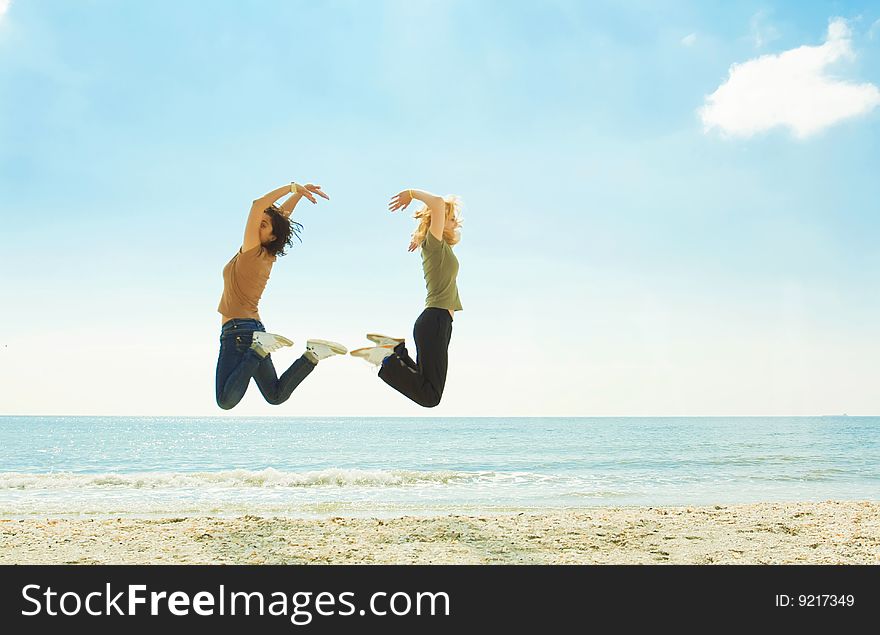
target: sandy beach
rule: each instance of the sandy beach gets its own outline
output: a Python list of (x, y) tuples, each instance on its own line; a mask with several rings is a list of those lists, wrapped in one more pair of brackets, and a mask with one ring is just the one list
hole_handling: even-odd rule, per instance
[(231, 518), (83, 519), (0, 519), (0, 564), (495, 564), (880, 564), (880, 503), (827, 501), (695, 507), (608, 507), (495, 516), (441, 516), (435, 517), (298, 519), (245, 516)]

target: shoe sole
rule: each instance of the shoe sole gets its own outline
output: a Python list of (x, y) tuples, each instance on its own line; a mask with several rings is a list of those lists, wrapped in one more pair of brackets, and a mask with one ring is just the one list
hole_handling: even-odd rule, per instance
[[(266, 334), (273, 336), (276, 342), (282, 346), (293, 346), (295, 342), (283, 336), (272, 334)], [(259, 337), (256, 338), (259, 340)]]
[(343, 355), (348, 352), (347, 348), (337, 343), (325, 340), (317, 339), (312, 339), (307, 341), (307, 347), (309, 343), (321, 344), (326, 346), (332, 350), (335, 354)]
[(406, 340), (403, 338), (395, 338), (378, 334), (369, 333), (366, 336), (367, 339), (377, 344), (382, 345), (381, 342), (384, 341), (391, 341), (395, 343), (391, 346), (404, 342)]
[(369, 351), (373, 350), (376, 348), (385, 348), (391, 351), (394, 347), (386, 345), (385, 346), (367, 347), (356, 349), (350, 352), (350, 355), (357, 357), (369, 357)]
[[(266, 335), (270, 335), (276, 339), (274, 340), (283, 346), (293, 346), (293, 340), (288, 339), (282, 335), (276, 335), (273, 333), (266, 333)], [(259, 341), (259, 336), (257, 338)]]

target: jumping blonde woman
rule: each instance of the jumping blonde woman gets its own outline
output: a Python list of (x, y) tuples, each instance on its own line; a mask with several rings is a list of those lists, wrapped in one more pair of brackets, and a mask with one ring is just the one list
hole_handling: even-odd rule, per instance
[[(258, 305), (277, 257), (285, 255), (285, 248), (291, 246), (294, 235), (298, 237), (302, 226), (289, 218), (303, 196), (315, 204), (315, 195), (330, 200), (317, 184), (300, 185), (292, 182), (276, 189), (253, 202), (247, 220), (242, 247), (223, 269), (224, 288), (218, 308), (221, 318), (220, 350), (216, 371), (216, 401), (220, 408), (231, 409), (241, 401), (252, 377), (266, 401), (274, 405), (284, 403), (294, 390), (312, 371), (320, 360), (348, 352), (341, 344), (324, 340), (308, 340), (305, 352), (278, 378), (270, 353), (294, 342), (279, 335), (266, 333), (258, 312)], [(276, 202), (288, 194), (292, 195), (278, 207)]]
[(442, 197), (419, 190), (404, 190), (391, 199), (389, 206), (391, 213), (404, 209), (415, 199), (425, 203), (413, 216), (420, 222), (410, 241), (409, 252), (421, 247), (422, 264), (427, 290), (426, 307), (415, 322), (413, 334), (417, 355), (416, 361), (412, 360), (407, 351), (403, 339), (374, 334), (366, 337), (378, 345), (351, 351), (352, 356), (360, 357), (379, 367), (379, 378), (413, 401), (424, 407), (435, 407), (440, 403), (446, 381), (448, 361), (448, 348), (451, 338), (454, 312), (462, 310), (457, 285), (459, 263), (451, 247), (460, 241), (460, 206), (457, 197)]

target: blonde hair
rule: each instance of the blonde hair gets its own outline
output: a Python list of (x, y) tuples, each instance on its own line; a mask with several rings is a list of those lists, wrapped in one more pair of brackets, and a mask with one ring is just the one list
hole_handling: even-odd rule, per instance
[[(444, 225), (443, 236), (443, 240), (450, 245), (456, 245), (460, 240), (460, 232), (459, 227), (462, 223), (461, 214), (461, 201), (459, 197), (454, 195), (448, 195), (443, 197), (445, 206), (445, 217), (444, 221), (452, 218), (455, 222), (455, 226), (450, 230)], [(416, 245), (421, 246), (427, 236), (430, 227), (431, 217), (430, 208), (425, 205), (414, 213), (414, 217), (419, 223), (411, 238), (411, 242)]]

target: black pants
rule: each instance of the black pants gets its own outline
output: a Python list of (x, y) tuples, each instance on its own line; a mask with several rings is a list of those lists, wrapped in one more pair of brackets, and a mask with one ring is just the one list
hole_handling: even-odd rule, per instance
[(412, 361), (403, 343), (394, 348), (395, 353), (384, 360), (379, 372), (379, 377), (406, 397), (424, 407), (435, 407), (440, 403), (446, 380), (448, 361), (448, 349), (452, 332), (452, 318), (448, 310), (436, 308), (426, 308), (416, 321), (413, 334), (417, 353), (417, 361)]
[(262, 359), (251, 347), (254, 331), (266, 331), (261, 322), (250, 319), (232, 319), (222, 325), (219, 354), (216, 372), (216, 402), (223, 409), (231, 409), (241, 401), (252, 377), (255, 381), (259, 389), (268, 403), (278, 405), (286, 401), (294, 390), (316, 366), (304, 356), (298, 358), (279, 379), (270, 355)]

